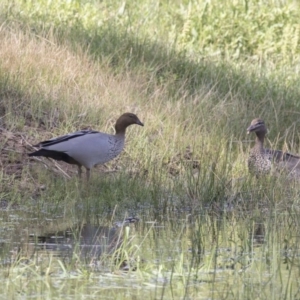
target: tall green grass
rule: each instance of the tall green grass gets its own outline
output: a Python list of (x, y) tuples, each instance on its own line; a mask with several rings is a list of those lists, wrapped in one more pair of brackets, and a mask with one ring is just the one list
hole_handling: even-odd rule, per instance
[(129, 35), (133, 34), (138, 39), (149, 38), (151, 42), (162, 41), (168, 45), (175, 45), (177, 50), (181, 50), (193, 56), (206, 57), (220, 57), (232, 60), (237, 60), (247, 58), (262, 62), (266, 59), (274, 59), (283, 63), (294, 61), (298, 61), (299, 51), (299, 27), (298, 23), (299, 13), (299, 7), (296, 1), (291, 0), (279, 1), (268, 0), (252, 1), (223, 1), (221, 5), (219, 1), (174, 1), (170, 3), (162, 3), (158, 1), (132, 1), (124, 2), (114, 1), (106, 2), (73, 0), (68, 2), (52, 1), (28, 1), (16, 0), (9, 4), (4, 2), (3, 6), (7, 9), (9, 18), (19, 17), (33, 26), (47, 27), (51, 26), (65, 30), (73, 30), (78, 33), (84, 31), (89, 37), (93, 38), (110, 28), (121, 29)]

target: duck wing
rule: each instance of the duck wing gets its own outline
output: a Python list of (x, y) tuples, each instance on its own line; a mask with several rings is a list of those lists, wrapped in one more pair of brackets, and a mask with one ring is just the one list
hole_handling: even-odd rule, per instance
[(270, 159), (273, 160), (276, 166), (277, 171), (282, 172), (287, 172), (289, 177), (299, 178), (300, 176), (300, 156), (279, 150), (265, 149), (266, 153), (268, 153), (269, 156), (270, 154)]
[(99, 133), (98, 131), (90, 130), (83, 130), (79, 131), (54, 138), (44, 141), (41, 142), (33, 146), (36, 147), (41, 147), (41, 148), (50, 146), (58, 144), (62, 142), (69, 141), (67, 140), (73, 139), (87, 135), (92, 134)]

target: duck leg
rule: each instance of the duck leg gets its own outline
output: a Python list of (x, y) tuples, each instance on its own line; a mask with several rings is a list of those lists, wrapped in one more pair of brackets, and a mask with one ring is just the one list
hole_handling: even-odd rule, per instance
[(82, 170), (81, 165), (78, 165), (78, 176), (81, 180), (82, 173)]
[(90, 177), (90, 170), (88, 167), (86, 170), (87, 181), (89, 181)]

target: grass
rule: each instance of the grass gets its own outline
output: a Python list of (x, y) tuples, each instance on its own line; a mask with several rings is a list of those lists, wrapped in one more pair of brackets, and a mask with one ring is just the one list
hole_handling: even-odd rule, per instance
[[(126, 1), (27, 1), (1, 2), (0, 51), (0, 147), (1, 151), (0, 190), (1, 205), (9, 207), (0, 212), (1, 261), (0, 274), (5, 287), (0, 292), (1, 298), (34, 297), (46, 299), (106, 298), (143, 297), (151, 299), (194, 299), (209, 298), (232, 299), (298, 299), (299, 190), (296, 183), (287, 183), (284, 178), (265, 178), (259, 182), (247, 174), (246, 160), (253, 137), (246, 137), (246, 128), (254, 117), (263, 117), (270, 129), (267, 144), (300, 154), (299, 121), (299, 7), (295, 1), (231, 1), (189, 2)], [(25, 154), (33, 149), (29, 146), (44, 139), (89, 127), (112, 133), (115, 119), (126, 110), (137, 114), (146, 127), (131, 126), (128, 131), (126, 149), (119, 158), (93, 171), (89, 188), (84, 188), (76, 177), (76, 168), (47, 161), (29, 161)], [(96, 265), (86, 263), (77, 251), (80, 244), (80, 237), (74, 233), (75, 250), (68, 259), (51, 251), (36, 250), (29, 240), (31, 232), (38, 236), (62, 232), (78, 224), (90, 223), (109, 227), (129, 216), (138, 216), (141, 220), (125, 234), (125, 240), (116, 253), (135, 266), (125, 273), (120, 270), (122, 259), (116, 263), (113, 255), (105, 255), (96, 260)]]

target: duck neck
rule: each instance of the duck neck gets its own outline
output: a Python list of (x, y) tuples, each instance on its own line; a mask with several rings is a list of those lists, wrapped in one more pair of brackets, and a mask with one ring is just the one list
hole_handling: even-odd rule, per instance
[(126, 128), (127, 127), (121, 126), (121, 125), (117, 123), (115, 126), (115, 135), (118, 136), (125, 136)]
[(263, 151), (263, 146), (264, 142), (265, 134), (258, 132), (256, 134), (256, 147), (261, 151)]

